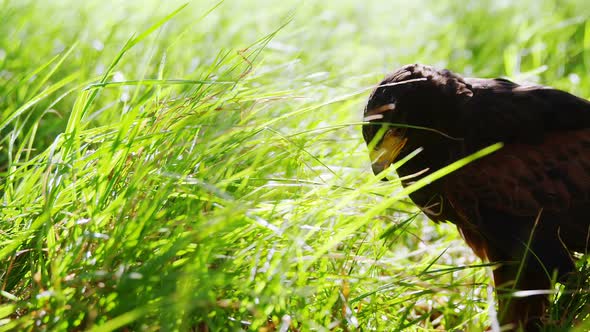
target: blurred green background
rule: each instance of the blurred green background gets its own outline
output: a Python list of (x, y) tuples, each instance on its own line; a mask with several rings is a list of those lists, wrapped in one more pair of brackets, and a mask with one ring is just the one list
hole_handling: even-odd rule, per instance
[[(360, 134), (363, 107), (371, 88), (388, 72), (404, 64), (418, 62), (447, 68), (467, 76), (503, 77), (554, 86), (584, 97), (589, 97), (590, 39), (590, 8), (585, 1), (291, 1), (127, 1), (0, 1), (0, 282), (0, 330), (166, 330), (349, 331), (353, 330), (400, 331), (448, 330), (481, 331), (489, 325), (488, 271), (463, 243), (453, 226), (430, 224), (406, 198), (384, 202), (401, 190), (398, 182), (380, 183), (370, 173), (368, 155)], [(561, 307), (552, 310), (552, 329), (566, 330), (575, 323), (584, 332), (586, 311)], [(584, 297), (575, 300), (584, 309)]]

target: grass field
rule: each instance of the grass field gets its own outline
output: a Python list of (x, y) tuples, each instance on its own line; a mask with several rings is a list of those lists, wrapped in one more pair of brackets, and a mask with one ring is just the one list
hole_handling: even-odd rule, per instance
[[(472, 254), (451, 224), (436, 225), (426, 220), (402, 193), (398, 182), (381, 183), (372, 174), (360, 129), (363, 107), (371, 88), (387, 72), (405, 63), (421, 62), (476, 76), (502, 76), (554, 86), (590, 98), (590, 9), (585, 0), (569, 1), (337, 1), (194, 1), (185, 6), (183, 1), (0, 1), (0, 330), (57, 331), (170, 330), (191, 331), (426, 331), (431, 330), (480, 331), (489, 326), (491, 295), (488, 268)], [(580, 332), (590, 327), (585, 295), (574, 299), (581, 308), (574, 318), (555, 308), (552, 331), (568, 330), (574, 319)]]

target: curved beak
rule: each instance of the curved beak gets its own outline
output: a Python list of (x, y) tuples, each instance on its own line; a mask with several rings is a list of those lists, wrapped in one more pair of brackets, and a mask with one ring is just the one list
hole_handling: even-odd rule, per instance
[(387, 131), (379, 144), (370, 152), (370, 156), (372, 164), (372, 169), (375, 175), (377, 175), (388, 168), (395, 160), (407, 142), (407, 138), (403, 137), (403, 132), (398, 129), (392, 128)]

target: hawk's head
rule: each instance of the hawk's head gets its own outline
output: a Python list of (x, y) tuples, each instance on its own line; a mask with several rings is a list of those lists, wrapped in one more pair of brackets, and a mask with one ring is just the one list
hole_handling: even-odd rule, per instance
[(370, 156), (374, 173), (378, 174), (386, 168), (399, 157), (404, 156), (427, 143), (424, 131), (430, 129), (451, 135), (454, 131), (457, 118), (460, 114), (460, 104), (473, 95), (471, 88), (461, 77), (447, 70), (437, 70), (431, 67), (418, 64), (404, 66), (386, 77), (372, 93), (364, 110), (364, 117), (363, 136), (370, 150)]

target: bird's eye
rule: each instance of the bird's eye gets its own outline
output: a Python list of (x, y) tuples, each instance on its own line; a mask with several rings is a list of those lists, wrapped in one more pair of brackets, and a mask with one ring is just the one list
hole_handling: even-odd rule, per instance
[(385, 104), (375, 108), (368, 110), (365, 114), (364, 121), (371, 121), (376, 120), (383, 119), (383, 114), (389, 112), (394, 111), (396, 107), (395, 103), (388, 103), (390, 104)]

